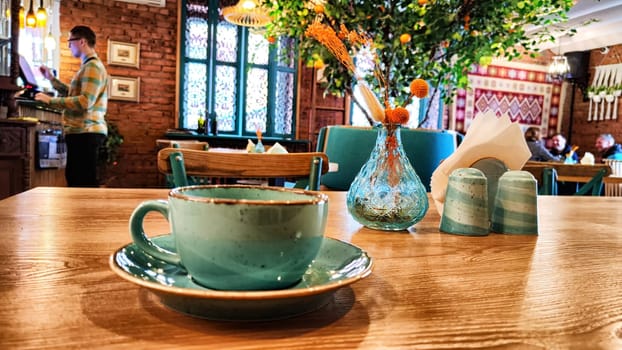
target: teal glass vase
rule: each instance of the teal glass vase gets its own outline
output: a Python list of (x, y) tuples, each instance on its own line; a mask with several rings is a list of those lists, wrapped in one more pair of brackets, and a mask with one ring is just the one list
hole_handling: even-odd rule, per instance
[(376, 142), (369, 159), (363, 166), (351, 185), (347, 194), (347, 209), (356, 221), (369, 228), (381, 230), (394, 231), (405, 230), (424, 218), (429, 206), (426, 189), (411, 164), (404, 151), (401, 140), (400, 126), (395, 124), (377, 125), (378, 134)]

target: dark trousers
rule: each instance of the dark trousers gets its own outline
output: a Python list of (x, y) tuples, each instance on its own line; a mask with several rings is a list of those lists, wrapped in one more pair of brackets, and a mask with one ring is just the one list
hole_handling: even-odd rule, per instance
[(98, 187), (99, 185), (97, 168), (99, 149), (107, 136), (99, 133), (82, 133), (80, 134), (69, 134), (65, 135), (65, 139), (67, 147), (67, 162), (65, 172), (66, 181), (69, 187)]

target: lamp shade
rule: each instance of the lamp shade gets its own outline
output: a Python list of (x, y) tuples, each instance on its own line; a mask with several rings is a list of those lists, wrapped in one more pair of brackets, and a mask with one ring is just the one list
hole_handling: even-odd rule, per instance
[(36, 17), (37, 27), (44, 28), (46, 27), (47, 23), (48, 15), (46, 10), (44, 6), (43, 5), (43, 0), (40, 0), (40, 5), (36, 13)]
[(30, 5), (30, 7), (25, 19), (25, 26), (31, 28), (35, 28), (37, 23), (37, 21), (35, 13), (33, 7), (33, 1), (35, 0), (31, 0)]
[(255, 0), (240, 0), (236, 5), (224, 7), (222, 13), (225, 19), (229, 22), (237, 25), (249, 27), (261, 27), (266, 25), (272, 20), (264, 8), (259, 5)]
[(25, 10), (23, 6), (20, 6), (19, 11), (19, 27), (20, 29), (24, 28), (25, 24)]

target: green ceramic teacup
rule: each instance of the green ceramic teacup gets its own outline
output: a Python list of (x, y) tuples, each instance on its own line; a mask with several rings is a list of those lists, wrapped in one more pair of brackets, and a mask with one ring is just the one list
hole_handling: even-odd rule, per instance
[[(169, 192), (168, 201), (152, 200), (141, 203), (134, 211), (130, 219), (129, 229), (134, 243), (148, 254), (170, 263), (182, 266), (196, 282), (209, 288), (224, 290), (267, 290), (287, 288), (299, 281), (319, 251), (325, 230), (328, 206), (328, 196), (319, 192), (272, 187), (228, 185), (178, 187)], [(170, 252), (154, 244), (143, 231), (144, 216), (153, 211), (159, 212), (168, 219), (176, 244), (176, 252)]]

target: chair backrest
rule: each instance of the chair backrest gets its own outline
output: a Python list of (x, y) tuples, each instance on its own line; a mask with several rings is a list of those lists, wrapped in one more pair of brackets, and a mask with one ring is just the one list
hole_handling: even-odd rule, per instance
[[(348, 190), (351, 184), (361, 168), (369, 158), (377, 137), (377, 129), (370, 128), (335, 125), (321, 128), (318, 136), (317, 151), (325, 152), (331, 163), (337, 164), (338, 170), (322, 176), (321, 183), (331, 189)], [(432, 174), (442, 160), (446, 158), (454, 152), (460, 139), (459, 134), (452, 131), (444, 130), (412, 129), (402, 128), (401, 133), (402, 143), (406, 154), (428, 192), (430, 191), (430, 182)]]
[(596, 175), (594, 175), (592, 179), (588, 182), (581, 186), (574, 195), (584, 195), (601, 196), (603, 189), (603, 178), (607, 173), (607, 169), (601, 168)]
[(159, 149), (171, 147), (176, 148), (192, 149), (197, 150), (205, 150), (209, 149), (209, 144), (206, 142), (194, 140), (177, 140), (163, 139), (159, 139), (155, 141)]
[(312, 152), (276, 154), (235, 152), (216, 152), (196, 150), (181, 148), (164, 148), (159, 151), (157, 162), (159, 171), (164, 174), (173, 174), (175, 187), (187, 185), (187, 176), (195, 176), (211, 178), (233, 178), (238, 179), (261, 178), (304, 178), (308, 180), (309, 189), (318, 190), (322, 174), (327, 173), (329, 166), (328, 157), (322, 152)]

